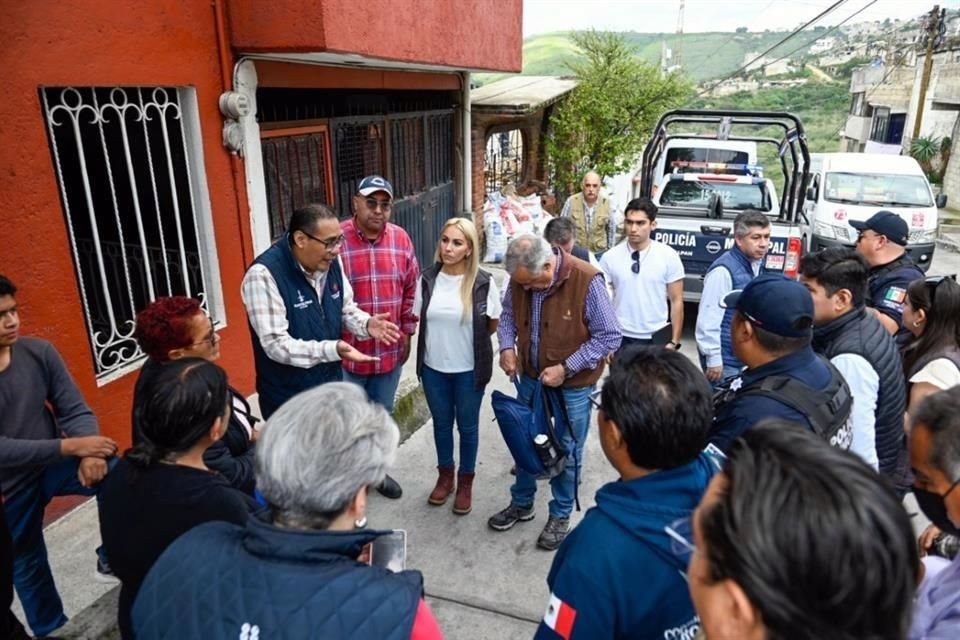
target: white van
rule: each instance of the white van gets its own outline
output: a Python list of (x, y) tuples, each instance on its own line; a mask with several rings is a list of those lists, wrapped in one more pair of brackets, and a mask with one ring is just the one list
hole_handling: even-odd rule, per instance
[(935, 247), (939, 208), (946, 206), (946, 195), (935, 197), (927, 179), (917, 162), (912, 157), (883, 154), (849, 153), (811, 153), (810, 177), (803, 210), (806, 218), (801, 225), (807, 252), (834, 246), (854, 246), (858, 234), (849, 221), (864, 221), (882, 209), (894, 212), (906, 221), (910, 230), (908, 252), (915, 263), (924, 271), (929, 268)]

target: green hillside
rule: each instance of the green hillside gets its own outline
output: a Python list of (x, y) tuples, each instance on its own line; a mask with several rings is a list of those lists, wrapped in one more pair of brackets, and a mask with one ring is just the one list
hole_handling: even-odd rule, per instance
[[(685, 72), (696, 82), (719, 78), (740, 68), (748, 54), (762, 52), (785, 37), (789, 32), (774, 32), (738, 33), (720, 32), (677, 35), (628, 32), (624, 34), (637, 49), (639, 57), (655, 66), (659, 64), (663, 42), (676, 53), (679, 51)], [(523, 75), (567, 75), (569, 71), (564, 63), (578, 55), (566, 31), (533, 36), (525, 40), (523, 47)], [(787, 53), (816, 37), (816, 32), (811, 32), (802, 40), (791, 40), (781, 47), (767, 55), (774, 58)], [(482, 84), (501, 78), (505, 74), (476, 74), (475, 79)], [(807, 52), (805, 47), (793, 55), (800, 56)]]

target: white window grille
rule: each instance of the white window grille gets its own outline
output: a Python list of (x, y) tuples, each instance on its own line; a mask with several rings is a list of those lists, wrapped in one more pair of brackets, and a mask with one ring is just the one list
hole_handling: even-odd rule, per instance
[(98, 382), (103, 385), (136, 367), (143, 356), (133, 337), (136, 313), (158, 297), (173, 295), (194, 296), (217, 323), (223, 324), (223, 307), (205, 174), (203, 170), (200, 129), (194, 89), (173, 87), (43, 88), (40, 92), (90, 340)]

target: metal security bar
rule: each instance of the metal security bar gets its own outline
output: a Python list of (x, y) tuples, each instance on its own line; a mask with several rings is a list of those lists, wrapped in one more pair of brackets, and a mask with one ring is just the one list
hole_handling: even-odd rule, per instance
[(306, 204), (315, 203), (330, 203), (333, 192), (332, 172), (330, 153), (329, 131), (326, 124), (295, 128), (264, 130), (261, 134), (261, 145), (267, 193), (271, 240), (275, 240), (285, 233), (293, 210)]
[(159, 296), (180, 295), (196, 297), (216, 322), (222, 306), (218, 292), (211, 292), (209, 284), (218, 280), (204, 176), (199, 151), (188, 152), (188, 148), (198, 148), (199, 135), (193, 90), (170, 87), (62, 88), (40, 88), (53, 160), (58, 180), (98, 382), (103, 384), (123, 374), (143, 357), (133, 337), (136, 313)]
[(487, 138), (484, 156), (484, 170), (485, 190), (487, 194), (498, 192), (508, 184), (519, 186), (523, 179), (523, 141), (521, 129), (514, 129), (492, 134)]

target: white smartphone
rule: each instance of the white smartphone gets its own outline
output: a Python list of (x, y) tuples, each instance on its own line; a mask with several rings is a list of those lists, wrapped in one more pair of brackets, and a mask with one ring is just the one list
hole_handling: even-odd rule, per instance
[(385, 568), (393, 572), (399, 572), (406, 569), (406, 556), (407, 532), (402, 529), (394, 529), (388, 534), (380, 536), (371, 543), (369, 565)]

